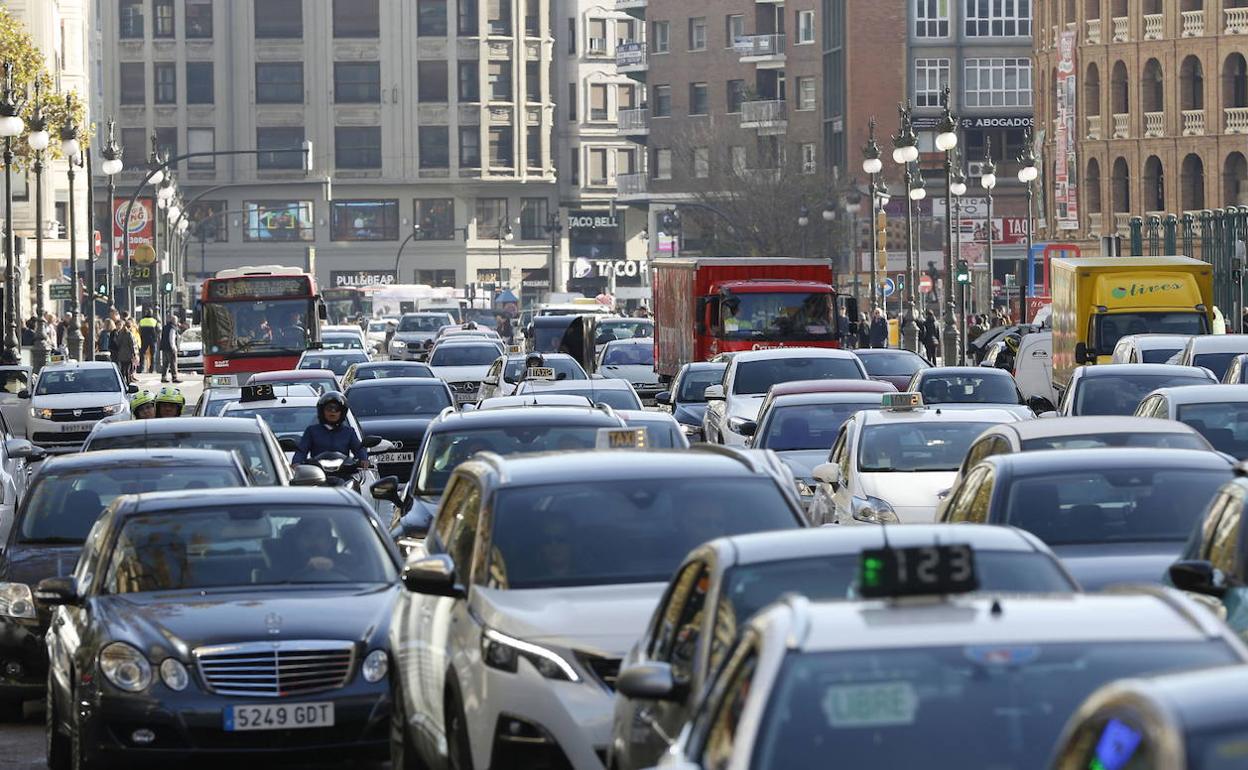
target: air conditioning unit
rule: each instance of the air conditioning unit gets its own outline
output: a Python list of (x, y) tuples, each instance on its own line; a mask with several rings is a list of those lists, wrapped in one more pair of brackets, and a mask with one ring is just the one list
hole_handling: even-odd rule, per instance
[(982, 177), (984, 173), (985, 162), (981, 161), (972, 161), (967, 163), (967, 173), (968, 177), (975, 178)]
[(606, 54), (606, 39), (599, 37), (592, 37), (588, 39), (588, 49), (591, 54)]

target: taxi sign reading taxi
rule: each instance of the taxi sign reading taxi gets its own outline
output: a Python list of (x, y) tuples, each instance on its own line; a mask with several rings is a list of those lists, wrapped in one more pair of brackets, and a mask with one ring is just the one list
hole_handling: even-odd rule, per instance
[(529, 367), (526, 371), (525, 379), (532, 380), (552, 381), (556, 380), (556, 373), (554, 369), (550, 367)]
[(973, 549), (964, 545), (938, 545), (908, 548), (893, 548), (867, 549), (861, 553), (859, 569), (859, 594), (865, 598), (880, 598), (967, 593), (979, 588)]
[(596, 437), (596, 449), (643, 449), (647, 447), (647, 432), (645, 428), (603, 428), (598, 431)]

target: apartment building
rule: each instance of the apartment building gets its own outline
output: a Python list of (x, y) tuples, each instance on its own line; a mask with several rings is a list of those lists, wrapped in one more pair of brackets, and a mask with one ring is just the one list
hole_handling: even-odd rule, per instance
[[(552, 65), (555, 46), (550, 0), (100, 0), (98, 67), (103, 84), (99, 119), (115, 115), (126, 168), (117, 178), (118, 197), (128, 197), (141, 180), (153, 135), (162, 154), (199, 153), (176, 165), (177, 180), (192, 220), (186, 268), (191, 277), (245, 264), (304, 264), (311, 248), (322, 287), (394, 281), (456, 286), (497, 282), (531, 295), (546, 290), (553, 256), (546, 225), (557, 206)], [(314, 171), (305, 174), (300, 154), (284, 151), (312, 141)]]

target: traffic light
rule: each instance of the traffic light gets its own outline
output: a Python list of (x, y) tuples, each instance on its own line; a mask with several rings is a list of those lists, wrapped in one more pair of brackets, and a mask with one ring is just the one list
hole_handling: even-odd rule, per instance
[(896, 290), (900, 291), (904, 290), (905, 286), (905, 273), (897, 273), (894, 278), (894, 285)]
[(97, 273), (95, 280), (95, 290), (94, 292), (97, 297), (104, 298), (108, 298), (108, 286), (107, 273), (101, 274)]
[(173, 289), (174, 281), (173, 273), (169, 272), (161, 274), (161, 291), (164, 293), (172, 293)]
[(963, 259), (959, 259), (956, 266), (955, 279), (958, 284), (966, 284), (970, 283), (970, 272), (968, 262)]

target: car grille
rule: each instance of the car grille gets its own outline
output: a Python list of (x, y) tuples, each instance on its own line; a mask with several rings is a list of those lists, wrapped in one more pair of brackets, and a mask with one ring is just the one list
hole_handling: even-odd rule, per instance
[(352, 675), (355, 647), (351, 642), (329, 641), (288, 641), (282, 642), (226, 645), (196, 649), (195, 655), (200, 673), (209, 690), (218, 694), (257, 697), (280, 697), (305, 694), (338, 688), (346, 684)]
[(407, 342), (407, 349), (410, 351), (417, 351), (421, 350), (425, 347), (422, 342)]
[(480, 384), (479, 382), (456, 382), (447, 384), (455, 393), (474, 394), (479, 390)]
[(591, 671), (599, 682), (608, 689), (614, 691), (622, 661), (618, 658), (610, 658), (578, 652), (577, 657), (581, 664)]
[(60, 445), (81, 444), (85, 442), (89, 434), (89, 430), (82, 432), (55, 433), (51, 432), (35, 432), (30, 440), (37, 445)]
[(104, 409), (101, 407), (93, 408), (71, 409), (51, 409), (52, 415), (51, 420), (55, 422), (71, 422), (76, 421), (99, 420), (106, 416)]

